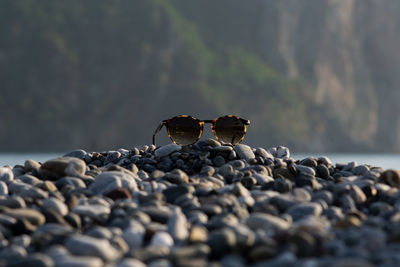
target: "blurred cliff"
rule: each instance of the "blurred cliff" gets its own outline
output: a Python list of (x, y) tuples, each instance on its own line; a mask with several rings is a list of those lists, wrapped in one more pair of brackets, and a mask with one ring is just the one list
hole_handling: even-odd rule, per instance
[(250, 1), (229, 0), (213, 1), (162, 0), (134, 1), (115, 0), (62, 1), (2, 0), (0, 6), (0, 151), (56, 151), (77, 148), (103, 150), (150, 143), (152, 134), (159, 121), (178, 114), (188, 114), (204, 119), (212, 119), (224, 114), (235, 114), (251, 120), (252, 124), (245, 141), (254, 146), (288, 145), (295, 151), (380, 151), (400, 151), (400, 61), (400, 15), (400, 2), (395, 0), (374, 1), (370, 0)]

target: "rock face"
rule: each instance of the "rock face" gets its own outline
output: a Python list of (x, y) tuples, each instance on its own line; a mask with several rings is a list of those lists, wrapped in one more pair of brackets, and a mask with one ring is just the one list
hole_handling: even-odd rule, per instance
[(290, 150), (284, 146), (256, 149), (243, 144), (232, 148), (210, 139), (182, 148), (173, 144), (160, 147), (146, 146), (129, 150), (122, 149), (101, 153), (76, 150), (66, 155), (73, 156), (49, 160), (41, 165), (29, 160), (22, 166), (0, 168), (0, 266), (11, 266), (147, 266), (207, 266), (220, 262), (222, 266), (324, 266), (400, 266), (398, 254), (400, 211), (399, 171), (354, 163), (334, 164), (326, 157), (297, 160), (290, 157)]

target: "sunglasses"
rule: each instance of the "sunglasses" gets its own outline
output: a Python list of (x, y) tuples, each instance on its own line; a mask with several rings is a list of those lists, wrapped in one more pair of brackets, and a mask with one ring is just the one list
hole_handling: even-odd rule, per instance
[(178, 115), (167, 120), (163, 120), (159, 126), (158, 126), (153, 135), (153, 145), (155, 145), (155, 138), (157, 134), (161, 130), (163, 126), (166, 126), (169, 138), (176, 144), (181, 145), (189, 145), (194, 143), (199, 140), (203, 132), (203, 127), (204, 123), (212, 123), (211, 128), (217, 140), (223, 143), (229, 143), (233, 145), (239, 144), (244, 138), (250, 121), (231, 115), (222, 116), (214, 120), (200, 120), (194, 117), (186, 115)]

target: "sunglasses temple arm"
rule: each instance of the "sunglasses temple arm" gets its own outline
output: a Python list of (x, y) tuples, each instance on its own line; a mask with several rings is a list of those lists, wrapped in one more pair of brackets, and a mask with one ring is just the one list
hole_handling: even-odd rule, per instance
[(160, 124), (155, 131), (153, 135), (152, 140), (153, 145), (155, 145), (155, 138), (156, 136), (160, 131), (165, 124), (165, 122), (164, 122), (160, 123)]

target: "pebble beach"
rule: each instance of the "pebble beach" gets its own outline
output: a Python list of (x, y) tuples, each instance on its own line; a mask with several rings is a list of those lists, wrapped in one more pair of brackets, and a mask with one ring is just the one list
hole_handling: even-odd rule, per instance
[(234, 146), (224, 145), (213, 139), (206, 139), (185, 147), (170, 143), (157, 148), (153, 145), (99, 152), (89, 152), (79, 149), (42, 163), (27, 159), (23, 165), (0, 167), (0, 266), (145, 266), (158, 267), (181, 266), (270, 266), (339, 267), (400, 266), (400, 171), (353, 162), (343, 163), (332, 162), (328, 157), (309, 157), (299, 160), (292, 159), (288, 147), (256, 148), (243, 144)]

